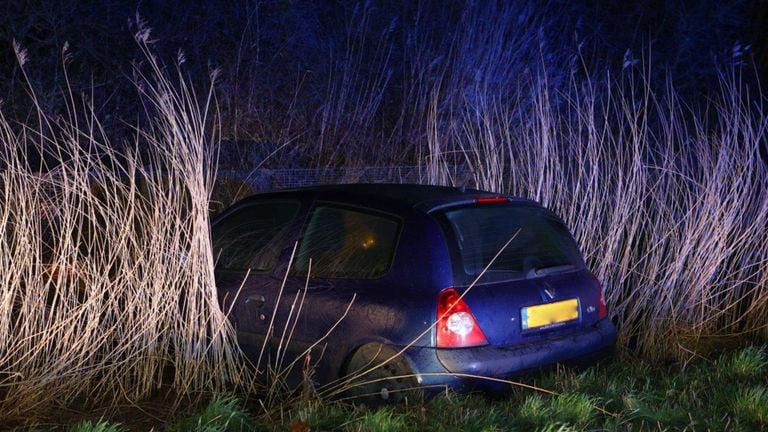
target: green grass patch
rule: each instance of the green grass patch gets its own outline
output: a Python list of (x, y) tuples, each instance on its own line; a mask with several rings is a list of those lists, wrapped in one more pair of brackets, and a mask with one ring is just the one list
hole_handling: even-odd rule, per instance
[[(715, 358), (698, 358), (687, 363), (656, 364), (625, 357), (585, 369), (557, 368), (526, 379), (525, 383), (546, 391), (539, 391), (513, 386), (499, 395), (445, 393), (422, 404), (404, 404), (374, 408), (331, 401), (303, 400), (294, 404), (285, 400), (281, 408), (270, 411), (251, 398), (247, 407), (235, 397), (214, 397), (198, 414), (184, 418), (168, 427), (157, 427), (157, 431), (207, 431), (284, 430), (294, 432), (323, 431), (460, 431), (481, 432), (512, 431), (644, 431), (648, 430), (681, 431), (745, 431), (768, 430), (768, 368), (766, 364), (766, 346), (745, 348), (725, 353)], [(119, 425), (101, 420), (97, 422), (82, 422), (65, 430), (89, 432), (93, 431), (106, 432), (127, 430)]]
[(767, 371), (768, 359), (765, 348), (749, 347), (729, 354), (722, 355), (717, 363), (719, 373), (724, 376), (748, 378), (753, 378), (765, 375)]
[(235, 432), (256, 430), (256, 425), (252, 420), (250, 415), (244, 411), (238, 399), (230, 396), (223, 397), (214, 397), (200, 413), (186, 418), (182, 420), (170, 428), (169, 431), (174, 432), (196, 431), (201, 432)]
[(89, 420), (85, 420), (67, 428), (67, 432), (121, 432), (126, 430), (119, 425), (121, 424), (112, 423), (105, 421), (101, 420), (93, 422)]
[(406, 414), (396, 412), (394, 408), (384, 407), (364, 416), (361, 425), (364, 430), (372, 432), (397, 432), (409, 430), (408, 425), (408, 419)]
[(768, 427), (768, 387), (762, 386), (757, 387), (742, 389), (738, 392), (733, 404), (733, 409), (738, 421), (748, 427), (760, 428), (760, 429)]

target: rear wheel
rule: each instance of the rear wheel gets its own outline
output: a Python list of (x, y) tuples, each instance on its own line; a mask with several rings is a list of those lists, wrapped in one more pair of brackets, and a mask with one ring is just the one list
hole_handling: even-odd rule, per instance
[(418, 387), (418, 383), (406, 359), (391, 348), (377, 343), (371, 343), (360, 347), (351, 358), (346, 369), (346, 373), (348, 377), (358, 376), (347, 385), (351, 388), (345, 394), (355, 402), (360, 402), (370, 406), (374, 406), (388, 403), (411, 402), (422, 400), (422, 392)]

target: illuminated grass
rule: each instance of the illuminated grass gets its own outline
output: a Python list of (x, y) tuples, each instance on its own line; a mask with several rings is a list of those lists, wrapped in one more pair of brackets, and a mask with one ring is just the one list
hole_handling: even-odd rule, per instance
[[(299, 404), (279, 411), (265, 411), (256, 401), (242, 402), (233, 397), (215, 397), (196, 414), (183, 417), (158, 430), (234, 431), (239, 430), (278, 430), (301, 431), (321, 430), (358, 431), (396, 431), (401, 430), (486, 432), (520, 430), (570, 431), (593, 430), (621, 431), (628, 430), (667, 430), (671, 431), (696, 430), (762, 430), (768, 427), (768, 374), (747, 375), (737, 374), (718, 366), (733, 359), (764, 351), (765, 347), (749, 347), (724, 354), (714, 359), (700, 358), (691, 362), (660, 365), (621, 357), (610, 363), (581, 370), (562, 368), (544, 373), (526, 381), (555, 394), (536, 392), (530, 389), (510, 388), (508, 392), (490, 395), (460, 395), (451, 393), (439, 396), (423, 404), (398, 405), (373, 408), (330, 401)], [(94, 427), (120, 427), (103, 420), (87, 423)]]
[(763, 349), (759, 349), (755, 347), (750, 347), (731, 354), (722, 356), (717, 362), (717, 366), (721, 375), (748, 378), (755, 378), (764, 377), (768, 372), (768, 357)]
[(733, 403), (733, 408), (737, 419), (746, 427), (753, 427), (757, 429), (763, 428), (768, 425), (768, 387), (764, 386), (759, 386), (740, 390), (737, 395)]
[(233, 397), (216, 397), (210, 401), (200, 413), (182, 420), (170, 428), (169, 431), (180, 432), (189, 431), (212, 432), (233, 432), (250, 431), (254, 430), (253, 422), (248, 414), (244, 412), (239, 401)]
[(86, 420), (67, 428), (67, 432), (120, 432), (126, 430), (118, 424), (114, 424), (104, 421), (91, 422), (91, 421)]
[[(136, 132), (135, 143), (112, 143), (89, 106), (75, 105), (73, 94), (68, 116), (48, 114), (40, 105), (37, 120), (18, 125), (0, 116), (0, 248), (0, 418), (7, 421), (33, 413), (44, 414), (49, 407), (85, 402), (105, 405), (115, 400), (140, 400), (169, 385), (182, 397), (198, 392), (253, 387), (253, 382), (239, 355), (231, 326), (217, 303), (209, 234), (208, 200), (213, 181), (211, 141), (216, 139), (215, 131), (210, 133), (212, 92), (199, 99), (182, 78), (177, 86), (146, 51), (151, 76), (140, 76), (137, 89), (146, 105), (148, 124)], [(35, 152), (43, 155), (38, 167), (33, 164)]]

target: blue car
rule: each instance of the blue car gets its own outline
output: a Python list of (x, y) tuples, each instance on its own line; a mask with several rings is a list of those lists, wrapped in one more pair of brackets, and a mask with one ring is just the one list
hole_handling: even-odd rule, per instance
[(558, 363), (589, 361), (614, 348), (617, 333), (607, 313), (601, 284), (588, 269), (576, 243), (561, 219), (532, 200), (474, 190), (437, 186), (382, 184), (352, 184), (314, 187), (254, 195), (235, 204), (214, 221), (212, 228), (219, 300), (235, 328), (241, 348), (259, 370), (311, 372), (309, 377), (326, 395), (342, 394), (392, 401), (449, 388), (459, 391), (473, 388), (498, 386), (498, 381)]

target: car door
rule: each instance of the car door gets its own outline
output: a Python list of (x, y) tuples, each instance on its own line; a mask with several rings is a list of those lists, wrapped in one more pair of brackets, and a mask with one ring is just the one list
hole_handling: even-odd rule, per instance
[(294, 244), (306, 205), (295, 199), (272, 199), (243, 203), (221, 218), (212, 228), (212, 233), (217, 287), (221, 305), (235, 328), (241, 347), (252, 362), (262, 368), (269, 360), (269, 349), (264, 349), (266, 340), (281, 323), (276, 321), (275, 306), (280, 300), (282, 278), (276, 272)]
[(321, 376), (329, 370), (334, 371), (340, 366), (338, 357), (346, 356), (345, 345), (370, 329), (369, 308), (363, 305), (366, 301), (366, 290), (379, 283), (380, 279), (390, 271), (402, 223), (397, 217), (383, 213), (331, 203), (320, 202), (312, 209), (303, 230), (284, 291), (284, 298), (279, 311), (280, 317), (291, 317), (286, 337), (290, 336), (291, 342), (286, 352), (284, 365), (297, 358), (319, 367)]

